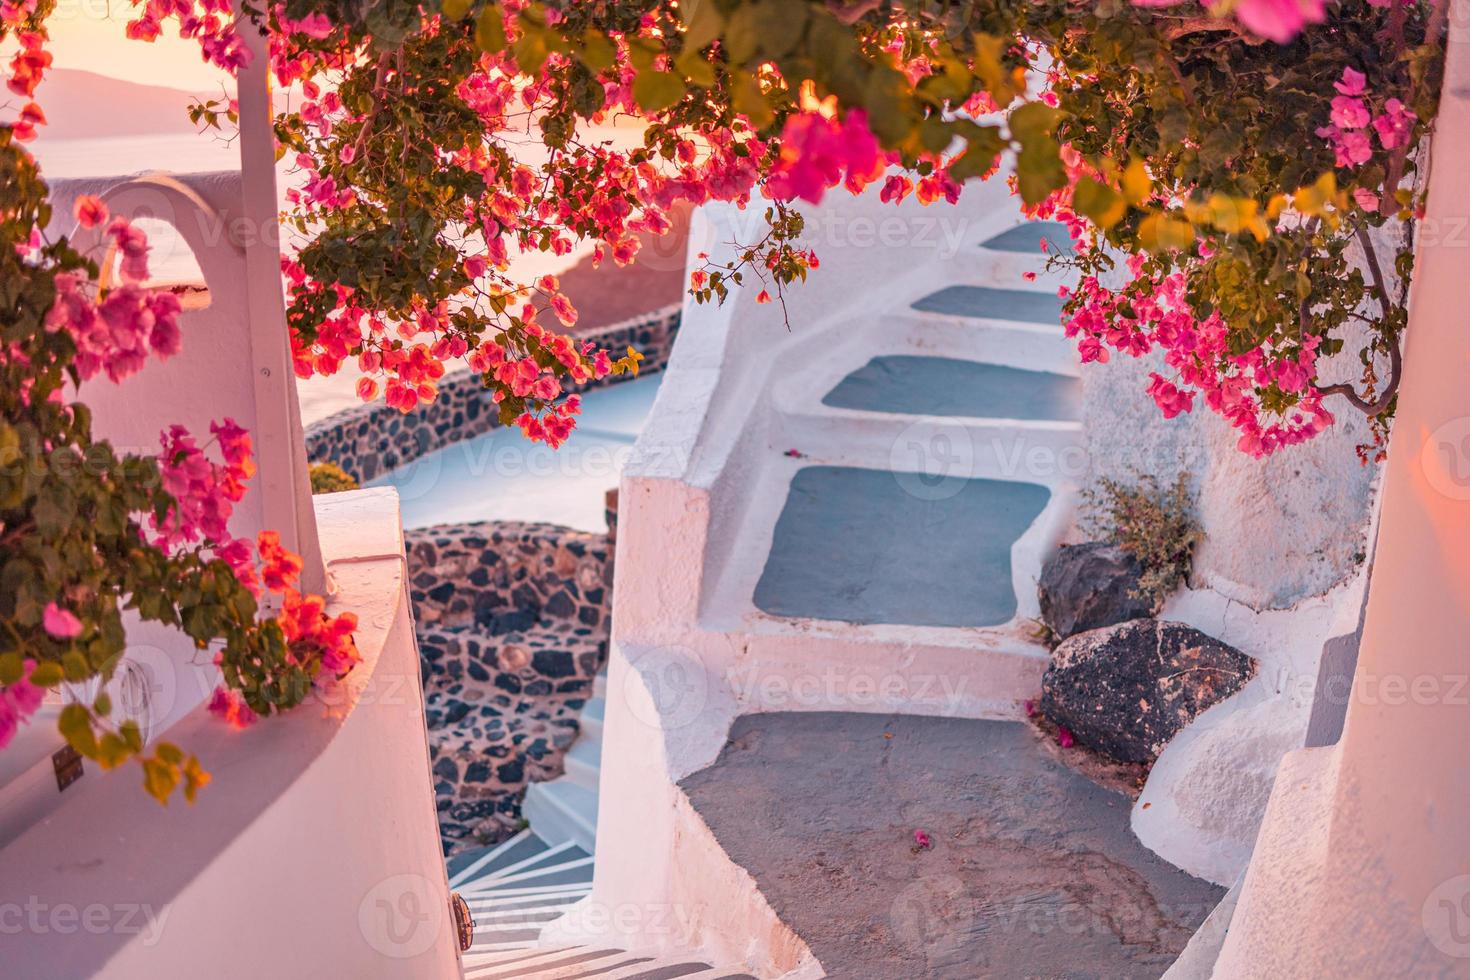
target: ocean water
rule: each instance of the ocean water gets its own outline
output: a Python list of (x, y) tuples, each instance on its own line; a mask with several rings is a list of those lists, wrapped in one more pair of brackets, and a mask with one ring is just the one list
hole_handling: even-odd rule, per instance
[[(174, 134), (71, 140), (38, 140), (31, 145), (45, 176), (52, 179), (103, 176), (123, 177), (146, 173), (198, 173), (239, 170), (239, 142), (227, 142), (214, 132), (199, 134)], [(150, 274), (159, 282), (201, 282), (203, 278), (193, 253), (168, 223), (156, 220), (143, 220), (138, 223), (151, 239)], [(349, 362), (335, 376), (297, 380), (303, 420), (308, 424), (361, 403), (354, 391), (359, 374)], [(560, 274), (590, 253), (590, 243), (565, 256), (536, 253), (513, 258), (510, 273), (527, 283), (544, 274)], [(300, 179), (293, 164), (285, 158), (278, 164), (277, 183), (283, 209), (286, 191)], [(516, 153), (533, 162), (537, 151), (545, 152), (538, 142), (528, 140)]]

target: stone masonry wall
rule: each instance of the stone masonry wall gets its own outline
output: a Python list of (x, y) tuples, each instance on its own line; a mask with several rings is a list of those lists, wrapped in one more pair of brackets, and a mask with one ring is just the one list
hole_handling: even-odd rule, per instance
[(446, 852), (503, 839), (516, 829), (525, 785), (560, 774), (563, 754), (577, 734), (577, 718), (607, 653), (612, 571), (607, 536), (545, 524), (486, 521), (421, 529), (406, 532), (411, 600), (419, 639), (431, 755), (441, 832)]
[[(409, 579), (422, 667), (425, 705), (441, 833), (446, 852), (501, 840), (515, 831), (526, 784), (559, 776), (565, 751), (577, 735), (579, 711), (591, 695), (592, 679), (605, 661), (610, 628), (611, 537), (542, 523), (474, 522), (405, 531)], [(380, 403), (353, 407), (314, 424), (305, 431), (311, 461), (332, 461), (364, 483), (440, 448), (481, 435), (499, 426), (496, 409), (478, 375), (466, 369), (445, 376), (436, 401), (405, 415)], [(680, 321), (681, 306), (673, 305), (576, 338), (619, 352), (629, 346), (643, 354), (642, 372), (657, 372), (666, 367)], [(609, 377), (596, 384), (619, 383), (631, 375)]]

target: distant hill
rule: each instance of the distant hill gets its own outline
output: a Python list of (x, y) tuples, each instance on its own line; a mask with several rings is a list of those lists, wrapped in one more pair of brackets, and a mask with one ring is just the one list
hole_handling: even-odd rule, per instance
[(48, 124), (39, 129), (38, 141), (152, 134), (184, 134), (198, 131), (187, 115), (188, 106), (197, 98), (221, 98), (221, 92), (197, 93), (161, 86), (138, 84), (87, 71), (59, 68), (48, 71), (36, 95), (48, 118)]

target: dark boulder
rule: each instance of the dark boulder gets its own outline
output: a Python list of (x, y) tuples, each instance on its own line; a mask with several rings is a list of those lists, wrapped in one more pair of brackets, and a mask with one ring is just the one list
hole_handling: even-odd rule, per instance
[(1039, 601), (1042, 620), (1058, 638), (1064, 639), (1077, 633), (1152, 615), (1154, 611), (1149, 602), (1134, 595), (1143, 569), (1134, 557), (1116, 546), (1103, 542), (1089, 542), (1075, 545), (1065, 545), (1044, 565), (1039, 582)]
[(1184, 624), (1138, 619), (1076, 635), (1057, 646), (1043, 680), (1042, 713), (1054, 723), (1069, 730), (1078, 742), (1121, 762), (1152, 763), (1172, 738), (1203, 711), (1239, 690), (1255, 674), (1256, 662), (1239, 651)]

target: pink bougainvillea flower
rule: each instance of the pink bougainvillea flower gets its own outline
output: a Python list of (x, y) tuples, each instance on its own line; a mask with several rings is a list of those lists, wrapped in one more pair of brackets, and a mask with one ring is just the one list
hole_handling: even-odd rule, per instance
[(1356, 203), (1366, 211), (1373, 212), (1377, 211), (1380, 203), (1378, 195), (1366, 188), (1359, 187), (1353, 190), (1352, 195)]
[(237, 692), (221, 686), (216, 688), (208, 704), (208, 711), (238, 729), (242, 729), (254, 723), (258, 717)]
[(1057, 733), (1057, 739), (1059, 746), (1065, 749), (1070, 748), (1075, 744), (1075, 738), (1069, 729), (1064, 726), (1059, 726)]
[(1340, 95), (1331, 100), (1331, 119), (1334, 125), (1346, 130), (1360, 129), (1368, 125), (1371, 117), (1367, 106), (1361, 98)]
[(26, 660), (21, 678), (12, 684), (5, 687), (0, 697), (7, 699), (21, 721), (27, 719), (41, 707), (45, 696), (45, 689), (31, 682), (30, 677), (36, 665), (35, 660)]
[(1349, 67), (1345, 67), (1341, 79), (1333, 84), (1336, 91), (1345, 96), (1358, 96), (1363, 94), (1365, 90), (1366, 76), (1361, 72)]
[(913, 181), (901, 174), (895, 174), (888, 177), (880, 192), (880, 200), (884, 203), (899, 203), (913, 190)]
[(766, 289), (762, 289), (758, 294), (755, 301), (759, 304), (767, 304), (771, 302), (771, 297), (769, 293)]
[(80, 224), (86, 228), (93, 228), (105, 222), (108, 217), (108, 210), (104, 203), (95, 195), (82, 195), (77, 200), (75, 206), (75, 214)]
[(1239, 0), (1235, 7), (1235, 15), (1245, 27), (1254, 33), (1281, 44), (1289, 43), (1309, 23), (1321, 23), (1325, 18), (1325, 0)]
[(262, 566), (260, 573), (266, 588), (274, 592), (281, 592), (290, 587), (296, 582), (303, 568), (303, 560), (282, 546), (278, 532), (266, 530), (259, 533), (257, 539), (257, 546)]
[(329, 36), (333, 29), (331, 23), (323, 13), (313, 12), (301, 20), (294, 21), (282, 16), (279, 20), (282, 31), (286, 33), (300, 33), (315, 39), (321, 39)]
[(43, 627), (48, 634), (57, 639), (73, 639), (82, 633), (82, 623), (73, 613), (52, 602), (46, 606), (43, 615)]
[(0, 749), (4, 749), (13, 738), (18, 728), (19, 719), (14, 709), (4, 697), (0, 695)]
[(1413, 130), (1413, 125), (1417, 117), (1413, 111), (1406, 108), (1398, 98), (1390, 98), (1385, 103), (1384, 112), (1372, 121), (1372, 125), (1385, 149), (1392, 149), (1407, 143)]
[(1150, 374), (1151, 382), (1147, 390), (1161, 410), (1166, 419), (1173, 418), (1182, 413), (1191, 412), (1194, 394), (1181, 389), (1158, 374)]
[(851, 192), (858, 193), (868, 184), (878, 179), (886, 169), (886, 159), (861, 110), (852, 110), (841, 120), (830, 119), (817, 112), (796, 113), (787, 119), (783, 131), (780, 157), (767, 183), (767, 194), (778, 200), (802, 199), (815, 204), (820, 203), (826, 190), (841, 183)]
[(577, 322), (578, 314), (572, 303), (566, 295), (558, 292), (551, 297), (551, 307), (558, 318), (565, 326), (572, 326)]
[(932, 848), (932, 839), (923, 829), (915, 829), (914, 834), (915, 848), (918, 850), (927, 850)]

